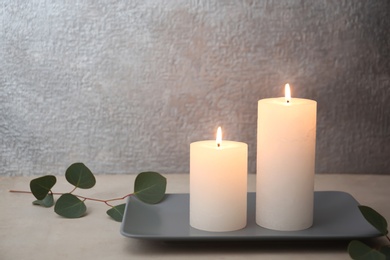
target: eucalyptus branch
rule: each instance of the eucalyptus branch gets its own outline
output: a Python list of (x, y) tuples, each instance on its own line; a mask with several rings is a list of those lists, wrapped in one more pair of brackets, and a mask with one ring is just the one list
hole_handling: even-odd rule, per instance
[[(33, 204), (48, 207), (55, 205), (54, 210), (58, 215), (68, 218), (79, 218), (85, 215), (87, 208), (85, 204), (87, 200), (105, 203), (111, 208), (106, 213), (115, 220), (121, 222), (125, 211), (125, 203), (114, 206), (110, 202), (122, 200), (126, 198), (134, 195), (142, 202), (150, 204), (155, 204), (159, 202), (164, 198), (166, 189), (166, 178), (156, 172), (142, 172), (136, 176), (134, 187), (134, 193), (130, 193), (121, 197), (106, 199), (101, 199), (72, 194), (77, 188), (86, 189), (90, 189), (96, 184), (96, 180), (89, 168), (82, 163), (74, 163), (67, 168), (65, 175), (67, 181), (75, 187), (70, 192), (66, 193), (52, 192), (52, 187), (56, 184), (57, 178), (53, 175), (47, 175), (30, 180), (30, 191), (10, 190), (10, 192), (17, 193), (32, 193), (37, 200), (33, 201)], [(60, 196), (55, 203), (53, 195), (58, 195)]]
[[(352, 259), (390, 259), (390, 245), (383, 245), (373, 248), (367, 245), (362, 242), (357, 240), (354, 240), (349, 243), (348, 248), (348, 252)], [(363, 216), (367, 221), (369, 223), (386, 238), (390, 243), (390, 238), (388, 232), (388, 224), (385, 218), (376, 211), (368, 206), (360, 205), (358, 207)]]

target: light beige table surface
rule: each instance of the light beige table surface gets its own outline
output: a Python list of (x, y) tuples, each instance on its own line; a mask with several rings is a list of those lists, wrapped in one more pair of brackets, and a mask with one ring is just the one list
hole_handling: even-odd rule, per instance
[[(124, 259), (349, 259), (347, 252), (347, 242), (268, 242), (234, 243), (230, 242), (176, 243), (166, 243), (138, 240), (124, 237), (119, 233), (120, 223), (113, 221), (106, 215), (107, 205), (91, 201), (86, 202), (88, 209), (86, 217), (78, 219), (65, 219), (55, 214), (52, 207), (48, 209), (31, 205), (34, 198), (31, 194), (10, 193), (9, 190), (29, 190), (29, 182), (34, 177), (0, 177), (0, 259), (5, 260), (12, 259), (50, 259), (54, 260), (69, 259), (113, 259), (117, 260)], [(390, 175), (316, 174), (315, 190), (336, 190), (348, 192), (362, 204), (370, 206), (374, 208), (390, 222)], [(96, 175), (97, 182), (96, 186), (89, 190), (76, 190), (76, 194), (103, 199), (108, 199), (122, 196), (132, 192), (135, 175)], [(167, 193), (189, 193), (189, 174), (165, 174), (168, 180)], [(72, 187), (66, 181), (64, 176), (57, 176), (57, 184), (53, 187), (53, 192), (69, 192)], [(250, 174), (248, 180), (248, 191), (255, 191), (255, 175)], [(378, 243), (385, 243), (384, 239), (380, 238), (369, 242)]]

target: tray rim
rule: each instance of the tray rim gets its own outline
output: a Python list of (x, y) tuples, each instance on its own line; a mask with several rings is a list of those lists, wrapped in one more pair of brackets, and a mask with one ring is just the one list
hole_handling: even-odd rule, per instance
[[(132, 198), (130, 196), (127, 200), (123, 218), (120, 228), (120, 232), (123, 236), (135, 239), (161, 241), (237, 241), (306, 241), (310, 240), (319, 241), (330, 241), (345, 240), (362, 239), (373, 238), (383, 236), (380, 232), (376, 230), (371, 234), (366, 234), (358, 236), (354, 235), (344, 235), (324, 236), (320, 234), (299, 236), (264, 236), (255, 235), (251, 236), (226, 236), (227, 233), (231, 234), (238, 231), (224, 232), (215, 232), (199, 231), (204, 232), (204, 236), (168, 236), (144, 234), (132, 234), (125, 232), (126, 220), (125, 216), (128, 214), (128, 206), (131, 199), (135, 199), (139, 201), (136, 197)], [(361, 205), (352, 195), (347, 192), (332, 190), (320, 190), (313, 193), (339, 193), (348, 196), (355, 201), (357, 205)], [(169, 196), (183, 196), (181, 195), (189, 196), (189, 193), (165, 193)], [(296, 231), (273, 231), (284, 234), (291, 234)], [(248, 194), (255, 194), (255, 192), (248, 192)], [(189, 225), (187, 226), (191, 229), (195, 229)], [(151, 207), (153, 205), (144, 204)], [(243, 228), (247, 229), (248, 227)]]

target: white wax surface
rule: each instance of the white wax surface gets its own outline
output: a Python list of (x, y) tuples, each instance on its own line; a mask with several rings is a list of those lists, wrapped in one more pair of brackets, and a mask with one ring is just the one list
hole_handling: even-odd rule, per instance
[(218, 148), (215, 140), (192, 142), (190, 148), (190, 225), (195, 228), (202, 230), (220, 232), (237, 230), (245, 227), (247, 220), (247, 144), (239, 142), (227, 141), (223, 140), (220, 148)]
[(316, 102), (312, 100), (293, 98), (287, 104), (284, 97), (259, 100), (258, 105), (257, 155), (257, 183), (256, 206), (256, 221), (258, 225), (270, 229), (288, 231), (307, 229), (313, 224), (313, 207), (315, 160), (316, 120)]

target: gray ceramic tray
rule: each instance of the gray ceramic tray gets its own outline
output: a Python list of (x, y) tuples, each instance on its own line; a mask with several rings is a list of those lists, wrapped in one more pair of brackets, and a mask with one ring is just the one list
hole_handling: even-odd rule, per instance
[(319, 240), (352, 239), (376, 237), (382, 235), (366, 221), (360, 212), (358, 208), (359, 203), (348, 193), (335, 191), (321, 191), (315, 192), (314, 201), (314, 219), (313, 226), (308, 229), (300, 231), (276, 231), (263, 228), (257, 225), (255, 221), (255, 193), (248, 193), (248, 215), (247, 226), (243, 229), (231, 232), (208, 232), (195, 229), (189, 225), (189, 194), (167, 194), (164, 200), (160, 203), (156, 205), (151, 205), (145, 204), (134, 198), (129, 198), (122, 223), (121, 228), (121, 234), (128, 237), (142, 239), (170, 241), (207, 241), (214, 240), (218, 241), (235, 240), (241, 241), (246, 240)]

